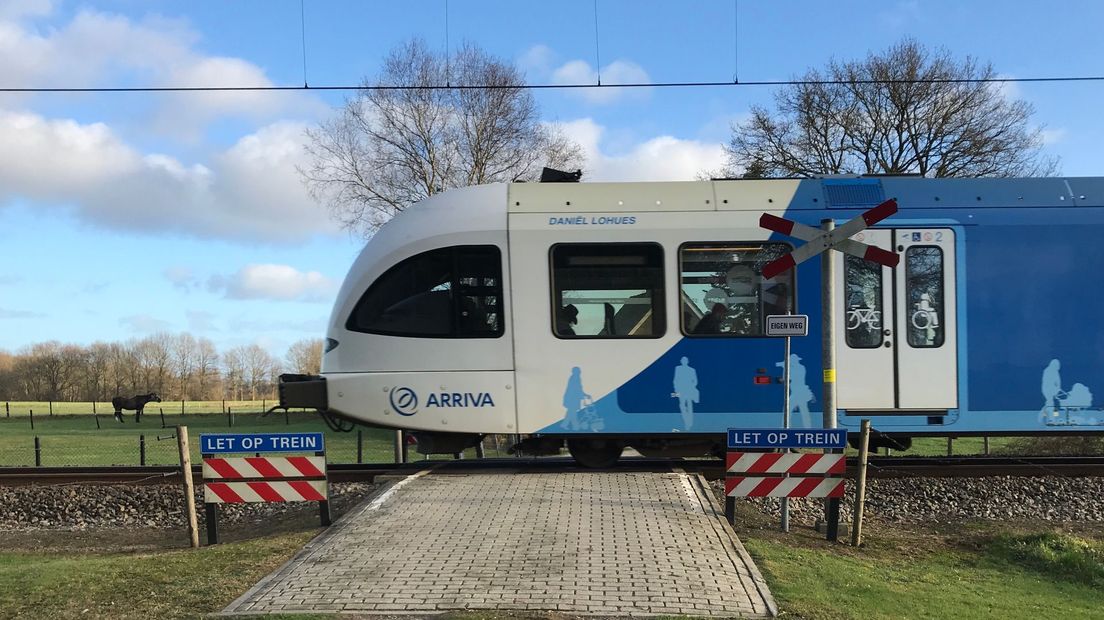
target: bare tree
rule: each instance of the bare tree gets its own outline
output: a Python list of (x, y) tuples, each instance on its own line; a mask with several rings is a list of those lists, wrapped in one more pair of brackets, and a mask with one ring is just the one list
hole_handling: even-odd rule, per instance
[(196, 398), (201, 399), (212, 397), (214, 385), (217, 381), (219, 357), (214, 343), (209, 338), (200, 338), (197, 342), (195, 357), (195, 372)]
[[(477, 47), (466, 45), (450, 58), (430, 50), (421, 40), (413, 40), (390, 53), (375, 86), (404, 86), (400, 89), (363, 89), (347, 101), (338, 116), (307, 132), (312, 163), (299, 171), (313, 197), (326, 205), (343, 227), (368, 236), (382, 224), (414, 202), (450, 188), (487, 183), (536, 179), (543, 165), (555, 167), (580, 167), (582, 160), (581, 148), (541, 121), (532, 93), (520, 87), (525, 81), (517, 67), (495, 59)], [(483, 88), (434, 88), (443, 86), (487, 86)]]
[(18, 387), (19, 383), (15, 370), (16, 362), (17, 358), (9, 352), (5, 350), (0, 350), (0, 396), (5, 400), (14, 399), (19, 393)]
[(226, 351), (222, 356), (224, 372), (224, 383), (228, 397), (233, 400), (242, 400), (243, 391), (245, 382), (245, 370), (246, 346), (238, 346)]
[(277, 366), (277, 362), (270, 354), (257, 344), (251, 344), (243, 349), (242, 353), (243, 369), (243, 376), (250, 393), (250, 400), (257, 400), (258, 391), (266, 396), (268, 395), (267, 380), (272, 373), (272, 369)]
[(108, 360), (108, 373), (109, 379), (108, 386), (114, 389), (110, 395), (115, 396), (124, 395), (124, 391), (134, 390), (135, 383), (132, 378), (136, 375), (137, 360), (133, 350), (133, 346), (120, 343), (111, 343), (109, 347)]
[[(24, 366), (25, 378), (29, 385), (34, 385), (31, 397), (36, 400), (49, 400), (54, 401), (61, 400), (63, 393), (71, 380), (67, 356), (63, 355), (61, 343), (54, 341), (32, 344), (25, 353), (29, 363)], [(35, 373), (36, 377), (30, 377), (28, 373)]]
[(108, 395), (108, 385), (110, 372), (111, 346), (103, 342), (96, 342), (88, 347), (87, 352), (85, 378), (85, 397), (80, 400), (104, 400)]
[(177, 384), (179, 399), (186, 399), (189, 392), (189, 387), (194, 378), (198, 344), (193, 335), (186, 333), (182, 333), (172, 337), (171, 345), (171, 361)]
[(135, 349), (140, 365), (142, 376), (142, 386), (138, 389), (155, 391), (159, 394), (164, 394), (171, 370), (172, 355), (171, 350), (173, 337), (167, 333), (161, 332), (149, 336), (138, 342)]
[(323, 348), (323, 339), (301, 339), (290, 346), (286, 355), (286, 361), (293, 372), (301, 374), (316, 374), (320, 373)]
[(849, 173), (919, 174), (930, 177), (1000, 177), (1054, 174), (1058, 162), (1042, 154), (1041, 128), (1029, 122), (1034, 110), (1029, 103), (1009, 98), (996, 83), (981, 81), (997, 77), (993, 67), (968, 57), (957, 63), (945, 49), (932, 52), (908, 38), (879, 55), (871, 54), (863, 61), (830, 62), (823, 73), (812, 69), (796, 84), (782, 88), (775, 96), (776, 114), (755, 105), (749, 120), (734, 127), (728, 150), (728, 176), (770, 177)]

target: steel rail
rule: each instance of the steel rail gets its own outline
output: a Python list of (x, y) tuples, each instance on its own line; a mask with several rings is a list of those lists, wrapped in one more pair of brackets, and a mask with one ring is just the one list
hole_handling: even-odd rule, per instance
[[(922, 477), (1047, 476), (1104, 476), (1104, 456), (1021, 457), (995, 456), (923, 457), (875, 457), (870, 457), (868, 476), (881, 478)], [(403, 476), (432, 467), (435, 474), (499, 474), (543, 472), (595, 471), (579, 467), (570, 457), (547, 457), (543, 458), (501, 458), (446, 460), (426, 460), (403, 464), (330, 464), (327, 468), (329, 480), (334, 482), (369, 481), (381, 476)], [(78, 484), (162, 484), (179, 482), (179, 466), (111, 466), (104, 467), (0, 467), (0, 486)], [(665, 472), (679, 469), (714, 479), (724, 476), (723, 464), (715, 459), (688, 459), (624, 457), (615, 467), (603, 471)], [(853, 475), (857, 463), (854, 456), (848, 459), (848, 475)], [(200, 478), (203, 468), (195, 464), (192, 474)]]

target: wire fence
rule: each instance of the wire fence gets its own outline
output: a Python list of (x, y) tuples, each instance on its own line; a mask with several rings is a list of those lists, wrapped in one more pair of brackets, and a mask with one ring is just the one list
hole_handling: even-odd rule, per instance
[[(6, 418), (25, 416), (35, 416), (39, 417), (61, 415), (113, 415), (114, 409), (111, 401), (81, 401), (77, 402), (59, 401), (4, 401), (1, 415)], [(247, 412), (264, 411), (278, 402), (274, 399), (237, 400), (220, 399), (199, 401), (179, 400), (151, 402), (146, 405), (145, 412), (162, 412), (168, 415), (210, 414), (214, 413), (225, 414), (229, 411)], [(122, 413), (132, 416), (136, 413), (132, 410)]]
[[(37, 413), (0, 417), (0, 467), (135, 466), (175, 465), (179, 462), (175, 432), (177, 425), (188, 425), (193, 463), (200, 461), (199, 436), (206, 433), (293, 432), (324, 432), (328, 462), (341, 464), (396, 462), (397, 435), (396, 431), (358, 426), (351, 432), (336, 432), (329, 429), (314, 411), (275, 412), (267, 415), (258, 409), (238, 412), (228, 405), (226, 413), (173, 413), (148, 408), (138, 423), (134, 421), (133, 414), (120, 423), (110, 415), (91, 416), (80, 414), (41, 416)], [(470, 447), (462, 456), (474, 459), (480, 451), (486, 456), (506, 456), (508, 447), (513, 443), (508, 436), (487, 436), (481, 451)], [(408, 461), (428, 458), (416, 452), (416, 446), (407, 444), (406, 450)], [(451, 458), (447, 455), (432, 458)]]

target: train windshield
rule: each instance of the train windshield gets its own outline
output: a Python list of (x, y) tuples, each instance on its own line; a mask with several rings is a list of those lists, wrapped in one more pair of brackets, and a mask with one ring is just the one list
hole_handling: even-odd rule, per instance
[(428, 251), (406, 259), (392, 267), (375, 281), (358, 302), (346, 324), (347, 329), (360, 332), (402, 336), (449, 338), (497, 337), (503, 334), (501, 266), (501, 252), (496, 246), (455, 246)]

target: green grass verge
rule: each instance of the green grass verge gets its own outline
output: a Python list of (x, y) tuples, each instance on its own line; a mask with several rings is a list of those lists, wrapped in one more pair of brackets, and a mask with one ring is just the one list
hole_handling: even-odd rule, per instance
[(193, 550), (187, 549), (113, 553), (97, 552), (62, 553), (58, 552), (0, 552), (0, 617), (56, 618), (193, 618), (218, 611), (286, 560), (314, 535), (314, 531), (281, 534)]
[(742, 533), (745, 545), (756, 560), (784, 615), (810, 619), (943, 618), (1101, 618), (1103, 598), (1101, 589), (1104, 566), (1104, 542), (1051, 532), (1016, 534), (994, 532), (994, 525), (982, 525), (945, 535), (932, 531), (882, 528), (869, 534), (862, 549), (824, 543), (814, 534)]
[(1066, 534), (1048, 532), (1028, 535), (1003, 535), (996, 538), (988, 551), (996, 560), (1025, 567), (1039, 573), (1097, 588), (1098, 592), (1104, 593), (1104, 543)]

